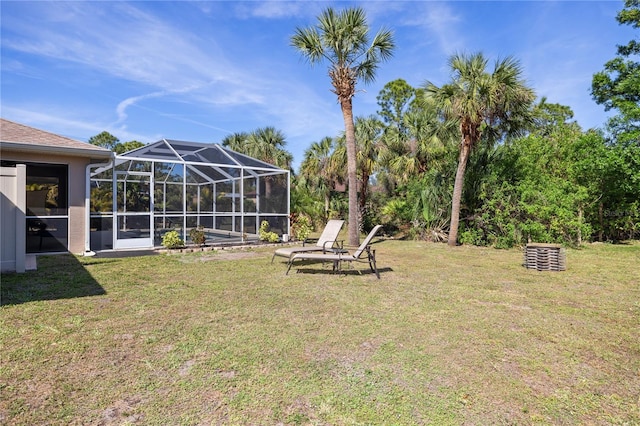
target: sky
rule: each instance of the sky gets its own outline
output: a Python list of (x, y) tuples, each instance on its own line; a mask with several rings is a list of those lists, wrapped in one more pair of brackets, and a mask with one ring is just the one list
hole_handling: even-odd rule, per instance
[(327, 74), (327, 64), (311, 66), (289, 43), (296, 28), (314, 26), (323, 9), (359, 6), (365, 10), (371, 35), (384, 28), (393, 31), (396, 46), (392, 59), (380, 64), (374, 84), (359, 83), (353, 100), (354, 116), (368, 116), (380, 110), (376, 97), (387, 83), (400, 78), (417, 88), (429, 81), (441, 86), (452, 79), (447, 62), (452, 54), (481, 52), (492, 62), (510, 55), (520, 61), (524, 78), (539, 98), (571, 107), (583, 129), (603, 126), (609, 114), (590, 98), (591, 79), (616, 53), (616, 46), (637, 37), (630, 26), (620, 26), (614, 17), (623, 6), (622, 0), (568, 1), (290, 1), (0, 1), (1, 36), (0, 113), (3, 118), (82, 141), (107, 130), (122, 142), (136, 140), (149, 144), (164, 138), (217, 144), (230, 134), (271, 126), (283, 132), (297, 169), (308, 146), (326, 136), (337, 137), (344, 129), (342, 115)]

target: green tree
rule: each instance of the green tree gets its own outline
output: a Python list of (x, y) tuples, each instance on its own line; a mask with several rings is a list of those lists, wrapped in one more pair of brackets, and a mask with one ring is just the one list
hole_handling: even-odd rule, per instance
[[(356, 154), (357, 186), (359, 194), (358, 201), (358, 213), (359, 223), (362, 224), (361, 220), (367, 213), (366, 208), (368, 200), (370, 178), (374, 172), (377, 166), (377, 160), (380, 138), (384, 127), (381, 121), (377, 119), (373, 114), (367, 117), (356, 117), (354, 122), (357, 152)], [(338, 138), (337, 145), (332, 156), (333, 169), (344, 169), (344, 165), (347, 161), (346, 138), (344, 137)]]
[(105, 130), (97, 135), (91, 137), (87, 140), (90, 144), (98, 146), (114, 151), (116, 147), (119, 143), (119, 139)]
[(324, 222), (329, 218), (330, 198), (335, 182), (340, 181), (338, 174), (331, 159), (334, 148), (334, 140), (330, 137), (326, 137), (318, 142), (313, 142), (309, 148), (304, 153), (304, 158), (300, 168), (300, 173), (305, 179), (309, 188), (324, 200), (324, 215), (321, 220)]
[(387, 30), (380, 30), (370, 42), (365, 12), (362, 8), (349, 8), (337, 13), (331, 8), (326, 8), (319, 17), (317, 27), (297, 28), (291, 39), (291, 44), (313, 65), (327, 60), (329, 64), (329, 75), (333, 87), (332, 91), (336, 94), (342, 111), (345, 129), (347, 156), (347, 177), (349, 197), (348, 243), (358, 246), (359, 236), (357, 190), (357, 175), (356, 144), (352, 100), (356, 92), (356, 83), (360, 80), (366, 83), (372, 82), (380, 62), (389, 59), (395, 46), (392, 33)]
[(407, 130), (403, 138), (396, 139), (393, 133), (385, 132), (380, 151), (380, 162), (399, 182), (406, 182), (412, 178), (421, 176), (430, 169), (435, 168), (441, 169), (448, 164), (453, 141), (456, 137), (455, 132), (456, 128), (453, 121), (443, 121), (432, 97), (420, 101), (404, 114), (404, 125)]
[(245, 132), (237, 132), (223, 138), (222, 145), (228, 148), (237, 152), (244, 153), (249, 148), (246, 146), (249, 134)]
[[(593, 75), (591, 92), (594, 100), (599, 104), (604, 105), (606, 111), (617, 110), (619, 114), (611, 118), (608, 123), (608, 127), (613, 136), (618, 142), (640, 144), (640, 64), (637, 59), (640, 54), (640, 42), (632, 39), (628, 44), (617, 46), (617, 56), (604, 65), (604, 70)], [(625, 6), (618, 14), (616, 20), (623, 25), (630, 25), (634, 28), (640, 28), (640, 0), (625, 0)]]
[(573, 119), (574, 114), (570, 107), (558, 104), (547, 103), (547, 97), (542, 97), (538, 104), (534, 106), (532, 113), (533, 122), (531, 128), (531, 133), (546, 137), (556, 131), (560, 127), (569, 126), (577, 129), (578, 125)]
[(222, 145), (240, 153), (244, 154), (284, 169), (290, 169), (293, 157), (289, 152), (285, 150), (286, 144), (286, 139), (283, 133), (273, 127), (258, 128), (250, 133), (241, 132), (230, 135), (226, 137), (222, 140)]
[(608, 144), (600, 131), (591, 130), (583, 132), (573, 119), (573, 113), (569, 107), (548, 103), (544, 99), (533, 108), (534, 124), (526, 137), (508, 140), (494, 148), (484, 145), (471, 157), (466, 181), (465, 198), (470, 213), (461, 228), (460, 241), (468, 243), (506, 247), (531, 241), (579, 245), (584, 241), (595, 239), (602, 241), (634, 238), (640, 230), (640, 145)]
[(300, 175), (298, 176), (292, 176), (291, 181), (290, 202), (292, 215), (291, 219), (293, 223), (298, 216), (307, 216), (315, 223), (325, 223), (324, 214), (325, 210), (323, 201), (318, 198), (318, 194), (313, 188), (313, 184), (308, 183), (305, 176)]
[(257, 129), (250, 133), (247, 143), (250, 148), (249, 155), (262, 161), (275, 165), (280, 168), (290, 170), (293, 158), (291, 154), (285, 150), (286, 144), (286, 139), (283, 133), (273, 127), (270, 126)]
[(452, 82), (439, 87), (430, 82), (425, 85), (426, 95), (434, 100), (445, 120), (452, 120), (458, 124), (460, 141), (458, 162), (452, 199), (451, 220), (448, 243), (451, 247), (457, 245), (457, 238), (465, 171), (470, 153), (482, 141), (490, 142), (498, 140), (506, 135), (515, 134), (525, 128), (530, 112), (531, 105), (535, 98), (533, 91), (527, 87), (521, 77), (522, 71), (519, 63), (511, 57), (497, 61), (492, 72), (486, 72), (487, 61), (481, 53), (469, 55), (453, 55), (448, 62), (452, 72)]
[(116, 154), (122, 154), (136, 149), (145, 146), (145, 144), (136, 140), (132, 140), (124, 143), (117, 143), (113, 149)]
[(91, 144), (105, 148), (110, 150), (118, 154), (122, 154), (129, 151), (139, 148), (145, 145), (144, 143), (134, 140), (125, 143), (121, 143), (117, 137), (113, 135), (106, 131), (100, 132), (100, 134), (90, 137), (88, 141)]
[(640, 235), (640, 144), (608, 144), (600, 132), (590, 131), (580, 138), (572, 154), (572, 161), (571, 168), (577, 179), (586, 186), (589, 194), (589, 201), (585, 206), (585, 218), (591, 225), (599, 241), (632, 239)]
[(370, 182), (370, 178), (373, 174), (377, 166), (377, 158), (379, 143), (383, 128), (383, 124), (374, 115), (366, 117), (357, 117), (355, 120), (355, 131), (357, 151), (357, 173), (360, 186), (359, 208), (361, 216), (365, 214), (369, 191)]
[(416, 90), (403, 79), (397, 79), (386, 84), (376, 98), (380, 107), (378, 113), (386, 125), (388, 129), (392, 129), (401, 135), (406, 133), (406, 127), (404, 118), (411, 104), (411, 100), (415, 99)]

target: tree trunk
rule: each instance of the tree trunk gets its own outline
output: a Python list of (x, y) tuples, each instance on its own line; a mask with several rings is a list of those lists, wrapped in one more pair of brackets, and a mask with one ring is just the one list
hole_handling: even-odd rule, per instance
[(470, 151), (470, 146), (463, 138), (455, 180), (452, 200), (451, 221), (448, 242), (448, 246), (456, 246), (459, 222), (460, 209), (462, 192), (464, 184), (464, 176)]
[(341, 106), (345, 127), (345, 133), (347, 156), (347, 173), (348, 195), (349, 212), (348, 223), (348, 244), (354, 246), (359, 246), (359, 240), (358, 204), (357, 195), (357, 172), (356, 153), (355, 130), (352, 107), (352, 101), (350, 97), (341, 101)]
[(360, 181), (360, 185), (359, 206), (361, 218), (363, 218), (366, 211), (366, 201), (368, 197), (368, 185), (369, 177), (366, 173), (362, 173)]
[(599, 241), (602, 242), (603, 240), (604, 228), (603, 209), (603, 204), (604, 203), (600, 202), (598, 211), (600, 228), (599, 233)]

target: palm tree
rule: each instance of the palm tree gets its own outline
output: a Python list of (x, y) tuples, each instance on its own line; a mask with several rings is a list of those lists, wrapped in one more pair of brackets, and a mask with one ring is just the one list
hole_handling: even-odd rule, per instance
[(523, 130), (530, 119), (531, 106), (535, 98), (533, 90), (527, 87), (521, 77), (522, 71), (519, 62), (511, 57), (496, 61), (492, 73), (486, 71), (487, 61), (481, 53), (470, 55), (453, 55), (449, 60), (452, 76), (452, 82), (439, 87), (430, 82), (425, 83), (426, 96), (434, 100), (445, 120), (453, 120), (458, 124), (460, 141), (458, 162), (452, 199), (451, 222), (448, 242), (450, 246), (456, 246), (460, 212), (460, 204), (464, 182), (464, 176), (469, 156), (475, 146), (482, 141), (492, 142), (511, 134), (516, 134)]
[(250, 133), (246, 143), (249, 148), (250, 155), (257, 159), (277, 166), (283, 169), (290, 169), (293, 158), (291, 154), (284, 149), (286, 145), (286, 139), (283, 133), (271, 126), (257, 129)]
[(324, 10), (318, 18), (317, 27), (297, 28), (291, 39), (292, 44), (313, 66), (325, 60), (329, 62), (329, 75), (333, 87), (332, 92), (336, 94), (342, 111), (345, 128), (347, 155), (347, 176), (349, 200), (348, 244), (359, 245), (355, 133), (352, 104), (352, 99), (356, 92), (356, 83), (360, 80), (367, 84), (374, 80), (379, 63), (390, 58), (395, 46), (392, 33), (387, 30), (380, 30), (370, 43), (368, 34), (369, 30), (364, 10), (356, 7), (337, 13), (331, 7)]
[(386, 167), (391, 175), (400, 182), (407, 182), (410, 178), (423, 175), (434, 167), (440, 169), (448, 162), (451, 148), (451, 141), (458, 138), (454, 133), (455, 128), (450, 121), (443, 121), (432, 102), (425, 100), (419, 106), (413, 107), (403, 115), (403, 120), (406, 131), (404, 136), (400, 137), (398, 132), (394, 131), (385, 132), (382, 141), (380, 152), (381, 164)]
[(383, 123), (372, 115), (368, 117), (357, 117), (355, 120), (356, 143), (358, 148), (357, 153), (357, 167), (360, 185), (360, 201), (359, 206), (361, 215), (365, 213), (366, 203), (368, 197), (369, 181), (370, 177), (375, 171), (377, 160), (377, 154), (379, 147), (380, 139), (383, 129)]
[(324, 215), (323, 220), (327, 221), (329, 212), (330, 200), (330, 195), (334, 184), (338, 179), (336, 172), (330, 159), (334, 148), (334, 140), (330, 137), (325, 137), (319, 142), (313, 142), (309, 148), (304, 153), (304, 159), (301, 165), (301, 174), (306, 180), (309, 186), (315, 189), (317, 193), (321, 194), (324, 200)]
[(238, 132), (225, 137), (222, 141), (222, 145), (240, 153), (244, 154), (284, 169), (290, 169), (293, 158), (291, 154), (284, 149), (286, 145), (286, 139), (282, 132), (272, 127), (267, 127), (254, 130), (250, 133), (242, 132)]
[[(379, 144), (383, 129), (383, 123), (372, 115), (368, 117), (355, 117), (355, 130), (357, 150), (356, 158), (357, 166), (357, 187), (359, 191), (359, 199), (358, 209), (359, 218), (365, 214), (366, 204), (368, 196), (369, 180), (374, 171), (377, 166), (377, 160)], [(347, 160), (346, 151), (346, 138), (343, 136), (338, 139), (337, 145), (331, 158), (331, 163), (334, 169), (343, 168)]]
[[(257, 129), (248, 134), (243, 132), (233, 134), (226, 137), (222, 140), (222, 145), (240, 153), (244, 154), (259, 160), (276, 166), (282, 169), (290, 170), (293, 158), (292, 154), (285, 150), (286, 142), (284, 134), (273, 127), (266, 127)], [(271, 202), (270, 194), (271, 195), (274, 182), (278, 182), (284, 176), (271, 176), (269, 175), (255, 180), (258, 185), (261, 178), (264, 182), (263, 210), (268, 210), (268, 206)]]
[(247, 149), (246, 144), (249, 134), (245, 132), (237, 132), (223, 138), (222, 143), (223, 146), (228, 148), (237, 152), (244, 153), (248, 155), (245, 151)]

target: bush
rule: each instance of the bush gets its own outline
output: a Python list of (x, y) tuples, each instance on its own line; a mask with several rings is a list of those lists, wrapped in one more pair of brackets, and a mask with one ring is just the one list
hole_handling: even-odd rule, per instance
[(292, 235), (294, 239), (302, 241), (309, 237), (312, 229), (311, 226), (311, 219), (307, 215), (301, 214), (291, 214), (292, 221), (291, 228)]
[(172, 249), (184, 247), (184, 241), (180, 237), (179, 232), (175, 231), (170, 231), (164, 234), (162, 240), (162, 246), (169, 249)]
[(269, 225), (268, 221), (265, 220), (261, 222), (261, 223), (259, 231), (259, 237), (261, 241), (265, 241), (272, 242), (272, 243), (279, 242), (280, 239), (278, 235), (274, 232), (270, 232), (269, 229)]
[(197, 227), (199, 228), (192, 228), (189, 233), (190, 240), (195, 244), (200, 246), (205, 244), (206, 239), (204, 231), (202, 226)]
[(482, 232), (475, 228), (465, 228), (463, 224), (461, 231), (458, 235), (458, 242), (461, 244), (479, 245), (480, 246), (485, 245), (483, 239)]

